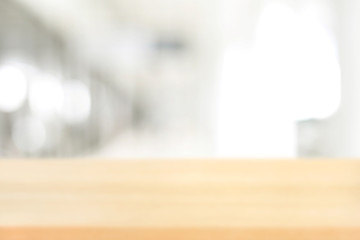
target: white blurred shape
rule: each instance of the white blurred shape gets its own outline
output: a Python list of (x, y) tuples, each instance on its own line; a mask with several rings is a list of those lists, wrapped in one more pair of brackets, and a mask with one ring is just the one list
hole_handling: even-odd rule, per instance
[(7, 64), (0, 67), (0, 110), (6, 112), (12, 112), (17, 110), (21, 107), (24, 102), (26, 98), (27, 90), (27, 79), (24, 73), (20, 67), (15, 64)]
[(30, 85), (29, 96), (29, 104), (31, 109), (34, 113), (39, 115), (43, 117), (48, 117), (53, 115), (60, 109), (63, 99), (62, 87), (59, 80), (54, 77), (50, 75), (42, 74), (32, 81)]
[(271, 92), (262, 91), (263, 86), (259, 85), (253, 75), (250, 51), (244, 47), (236, 46), (230, 46), (225, 52), (223, 63), (222, 74), (219, 85), (219, 97), (217, 109), (217, 120), (216, 135), (217, 155), (221, 157), (263, 158), (266, 157), (295, 157), (295, 124), (284, 117), (283, 115), (274, 113), (274, 109)]
[(327, 30), (320, 19), (313, 14), (314, 9), (326, 11), (325, 5), (323, 8), (315, 8), (310, 3), (305, 6), (303, 13), (297, 13), (284, 4), (274, 2), (266, 5), (260, 18), (256, 34), (254, 50), (254, 69), (257, 69), (255, 75), (260, 85), (264, 86), (263, 91), (272, 92), (272, 101), (275, 105), (276, 114), (287, 114), (286, 117), (294, 120), (298, 120), (314, 118), (326, 118), (333, 114), (336, 110), (340, 102), (340, 86), (341, 82), (340, 67), (337, 56), (337, 51), (334, 38)]
[[(339, 61), (337, 54), (337, 47), (334, 37), (317, 18), (313, 14), (309, 15), (309, 11), (305, 11), (300, 17), (300, 29), (298, 38), (299, 46), (301, 42), (303, 47), (295, 48), (295, 54), (300, 60), (297, 66), (299, 71), (295, 72), (298, 76), (296, 79), (299, 83), (293, 91), (296, 97), (295, 105), (299, 110), (295, 116), (297, 120), (316, 118), (320, 119), (329, 117), (336, 112), (340, 104), (341, 98), (341, 71)], [(307, 8), (312, 8), (311, 3)]]
[(47, 137), (47, 133), (45, 127), (43, 123), (40, 119), (33, 117), (28, 117), (24, 118), (19, 118), (15, 123), (12, 130), (12, 138), (14, 143), (18, 149), (24, 152), (30, 153), (34, 153), (40, 150), (44, 147)]
[(91, 98), (89, 90), (87, 86), (83, 83), (79, 81), (70, 81), (64, 83), (63, 88), (63, 103), (60, 112), (65, 121), (69, 123), (80, 123), (86, 120), (89, 116), (91, 109)]
[(335, 112), (340, 102), (340, 69), (337, 56), (337, 50), (333, 36), (328, 32), (319, 15), (326, 15), (320, 11), (326, 11), (326, 5), (314, 6), (310, 3), (304, 5), (303, 12), (297, 12), (281, 1), (268, 1), (261, 13), (255, 33), (255, 38), (253, 49), (239, 43), (233, 46), (229, 46), (225, 49), (222, 72), (219, 89), (217, 129), (217, 149), (219, 156), (242, 157), (294, 157), (296, 153), (296, 134), (295, 123), (299, 120), (311, 118), (326, 118)]

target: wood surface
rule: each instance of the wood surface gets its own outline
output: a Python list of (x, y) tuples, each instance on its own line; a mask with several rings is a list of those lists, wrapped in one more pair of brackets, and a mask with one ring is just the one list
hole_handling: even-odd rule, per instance
[(87, 240), (92, 239), (175, 239), (300, 239), (360, 239), (360, 161), (340, 160), (300, 160), (264, 161), (206, 160), (190, 161), (186, 160), (162, 161), (40, 160), (0, 160), (0, 240), (71, 239)]

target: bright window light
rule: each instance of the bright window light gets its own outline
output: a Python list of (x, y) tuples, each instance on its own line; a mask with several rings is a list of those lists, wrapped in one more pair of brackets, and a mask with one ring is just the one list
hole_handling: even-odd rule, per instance
[[(340, 86), (341, 82), (340, 69), (337, 54), (337, 50), (334, 38), (324, 25), (320, 19), (310, 15), (308, 9), (315, 9), (310, 3), (304, 6), (303, 11), (296, 12), (292, 9), (284, 4), (274, 2), (265, 6), (260, 18), (255, 38), (254, 55), (254, 63), (255, 75), (258, 82), (265, 86), (264, 90), (272, 93), (273, 102), (278, 106), (278, 112), (288, 114), (288, 117), (295, 120), (299, 120), (315, 118), (326, 118), (333, 114), (337, 109), (340, 102)], [(321, 15), (321, 10), (325, 11), (325, 6), (318, 8), (318, 15)]]
[(321, 16), (326, 16), (327, 4), (315, 7), (309, 2), (296, 9), (287, 5), (285, 1), (265, 1), (264, 7), (260, 14), (254, 34), (253, 45), (245, 41), (229, 44), (224, 51), (223, 63), (219, 86), (217, 121), (217, 151), (220, 156), (243, 157), (292, 157), (296, 155), (296, 121), (305, 119), (320, 118), (327, 118), (335, 112), (340, 102), (340, 69), (334, 37), (328, 30)]
[(7, 64), (0, 67), (0, 110), (4, 112), (12, 112), (18, 110), (23, 104), (26, 98), (27, 92), (27, 87), (28, 83), (25, 74), (21, 68), (15, 64)]

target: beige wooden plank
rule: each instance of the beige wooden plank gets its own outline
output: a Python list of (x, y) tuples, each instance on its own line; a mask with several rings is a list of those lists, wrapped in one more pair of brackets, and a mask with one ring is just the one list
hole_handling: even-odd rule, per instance
[(124, 161), (50, 160), (34, 161), (9, 160), (0, 162), (0, 226), (63, 226), (141, 228), (239, 228), (262, 228), (351, 227), (360, 227), (360, 161), (307, 161), (303, 160), (289, 161), (157, 161)]

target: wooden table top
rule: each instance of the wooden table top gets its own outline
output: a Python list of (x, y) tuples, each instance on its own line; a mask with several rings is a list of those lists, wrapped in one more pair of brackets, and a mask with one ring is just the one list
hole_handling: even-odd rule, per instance
[(264, 161), (206, 160), (141, 161), (68, 160), (0, 160), (0, 240), (71, 239), (87, 240), (94, 239), (159, 239), (262, 239), (347, 239), (360, 239), (360, 161), (340, 160), (300, 160)]

